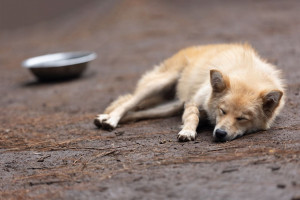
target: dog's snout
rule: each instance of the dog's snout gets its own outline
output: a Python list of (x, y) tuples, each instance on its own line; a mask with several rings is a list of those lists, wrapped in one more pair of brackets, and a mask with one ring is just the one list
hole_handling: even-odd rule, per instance
[(227, 132), (221, 129), (217, 129), (215, 133), (216, 138), (219, 139), (223, 139), (227, 136)]

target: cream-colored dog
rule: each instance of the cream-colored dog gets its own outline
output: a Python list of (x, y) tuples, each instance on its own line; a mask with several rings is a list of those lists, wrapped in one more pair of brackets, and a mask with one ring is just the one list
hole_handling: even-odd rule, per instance
[(183, 110), (182, 120), (183, 122), (182, 130), (178, 133), (178, 140), (183, 141), (194, 140), (197, 134), (196, 129), (200, 119), (208, 118), (211, 123), (215, 125), (213, 136), (217, 141), (226, 141), (231, 140), (246, 133), (268, 129), (284, 104), (284, 91), (283, 82), (280, 76), (280, 71), (270, 64), (260, 58), (253, 48), (246, 44), (224, 44), (220, 45), (209, 45), (192, 47), (182, 50), (156, 67), (151, 71), (147, 72), (140, 80), (134, 93), (120, 97), (115, 101), (105, 110), (103, 114), (98, 115), (94, 122), (97, 127), (107, 129), (115, 129), (120, 121), (138, 120), (149, 118), (158, 118), (172, 116), (179, 113)]

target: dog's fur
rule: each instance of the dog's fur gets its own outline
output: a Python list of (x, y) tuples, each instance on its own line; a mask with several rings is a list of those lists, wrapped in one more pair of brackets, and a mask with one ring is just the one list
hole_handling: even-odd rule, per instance
[(98, 115), (94, 121), (95, 125), (107, 129), (114, 129), (120, 121), (125, 121), (172, 116), (184, 110), (182, 118), (183, 124), (182, 129), (178, 134), (178, 140), (183, 141), (195, 140), (196, 135), (196, 129), (199, 123), (199, 119), (208, 118), (211, 123), (216, 125), (212, 135), (216, 140), (221, 141), (231, 140), (246, 133), (261, 130), (269, 129), (276, 116), (278, 115), (284, 104), (284, 90), (283, 81), (280, 77), (280, 71), (272, 65), (261, 59), (252, 47), (247, 44), (223, 44), (219, 45), (209, 45), (192, 47), (182, 50), (156, 67), (151, 71), (147, 72), (140, 80), (134, 93), (120, 97), (115, 101), (105, 110), (103, 114)]

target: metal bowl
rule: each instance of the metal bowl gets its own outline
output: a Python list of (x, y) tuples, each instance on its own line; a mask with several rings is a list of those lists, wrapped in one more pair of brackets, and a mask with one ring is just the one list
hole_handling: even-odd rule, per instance
[(87, 67), (88, 63), (93, 60), (97, 57), (96, 53), (92, 52), (63, 52), (61, 53), (49, 54), (31, 58), (28, 59), (23, 62), (22, 65), (24, 68), (28, 68), (39, 80), (44, 81), (62, 80), (74, 78), (79, 77)]

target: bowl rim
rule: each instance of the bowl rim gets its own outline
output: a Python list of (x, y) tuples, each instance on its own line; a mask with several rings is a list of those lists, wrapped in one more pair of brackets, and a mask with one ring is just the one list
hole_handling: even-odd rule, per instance
[(27, 68), (46, 68), (57, 67), (61, 67), (79, 64), (86, 63), (93, 60), (98, 56), (95, 52), (87, 51), (73, 51), (71, 52), (61, 52), (49, 54), (46, 54), (29, 58), (23, 61), (22, 63), (22, 67)]

